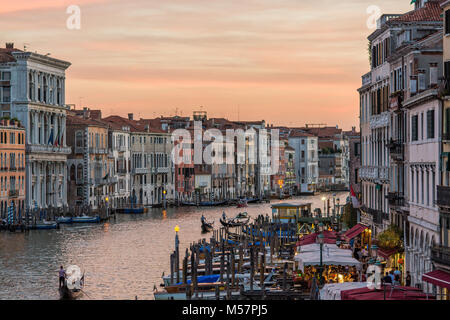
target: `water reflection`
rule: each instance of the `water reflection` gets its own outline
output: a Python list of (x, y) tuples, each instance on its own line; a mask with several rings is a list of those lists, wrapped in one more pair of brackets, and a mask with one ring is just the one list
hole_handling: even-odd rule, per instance
[[(84, 295), (81, 299), (134, 299), (136, 295), (140, 299), (153, 299), (153, 285), (159, 286), (162, 272), (169, 270), (169, 255), (174, 246), (175, 226), (179, 226), (180, 251), (182, 252), (194, 241), (211, 236), (201, 234), (200, 218), (202, 213), (208, 221), (218, 221), (223, 211), (230, 217), (246, 210), (251, 218), (260, 214), (271, 214), (270, 205), (281, 201), (275, 200), (270, 204), (250, 204), (248, 208), (227, 207), (223, 208), (198, 208), (193, 207), (161, 209), (150, 209), (147, 213), (140, 215), (119, 215), (108, 223), (87, 225), (62, 225), (59, 230), (36, 230), (25, 234), (4, 232), (0, 233), (0, 299), (58, 299), (58, 270), (60, 265), (76, 264), (86, 271), (85, 291), (88, 295)], [(323, 207), (322, 196), (300, 197), (285, 201), (291, 203), (312, 202), (312, 208)], [(335, 195), (344, 203), (348, 193), (339, 193)]]

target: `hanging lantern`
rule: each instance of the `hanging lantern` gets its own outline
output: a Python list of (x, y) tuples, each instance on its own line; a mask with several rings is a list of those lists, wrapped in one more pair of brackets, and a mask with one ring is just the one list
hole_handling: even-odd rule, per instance
[(399, 258), (398, 260), (398, 264), (404, 264), (404, 259), (403, 258)]

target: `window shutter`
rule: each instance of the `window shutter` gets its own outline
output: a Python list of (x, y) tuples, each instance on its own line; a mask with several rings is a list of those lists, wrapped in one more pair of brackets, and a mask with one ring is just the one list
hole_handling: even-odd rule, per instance
[(418, 139), (418, 116), (416, 115), (412, 117), (412, 123), (411, 127), (412, 133), (412, 141), (417, 141)]
[(428, 111), (427, 112), (427, 138), (429, 139), (433, 139), (434, 137), (434, 110), (430, 110)]
[(445, 124), (447, 137), (448, 136), (450, 136), (450, 108), (447, 108), (446, 111), (446, 117), (445, 122), (446, 120)]

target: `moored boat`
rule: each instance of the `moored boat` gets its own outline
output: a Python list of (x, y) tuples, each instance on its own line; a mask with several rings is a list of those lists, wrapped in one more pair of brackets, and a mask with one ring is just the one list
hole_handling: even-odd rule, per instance
[(241, 212), (234, 218), (237, 219), (244, 219), (248, 217), (248, 213), (246, 212)]
[(59, 225), (57, 222), (51, 221), (45, 221), (45, 220), (41, 222), (37, 222), (36, 224), (31, 227), (31, 229), (38, 230), (55, 229), (56, 229), (60, 226)]
[(63, 216), (56, 218), (56, 222), (60, 224), (69, 224), (73, 223), (73, 221), (72, 217), (68, 217)]
[(100, 222), (100, 217), (98, 216), (89, 216), (83, 215), (85, 216), (73, 217), (73, 219), (72, 219), (74, 223), (96, 223)]
[(250, 218), (246, 218), (248, 219), (244, 221), (237, 221), (234, 219), (228, 221), (224, 221), (221, 217), (220, 221), (223, 226), (228, 227), (238, 227), (244, 225), (245, 225), (249, 222)]

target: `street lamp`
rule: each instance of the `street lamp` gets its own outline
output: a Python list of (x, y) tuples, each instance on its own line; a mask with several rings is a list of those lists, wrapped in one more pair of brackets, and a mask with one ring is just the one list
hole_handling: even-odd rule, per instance
[(174, 229), (176, 233), (175, 238), (175, 243), (176, 259), (175, 263), (176, 275), (177, 283), (181, 282), (180, 281), (179, 264), (179, 243), (178, 232), (180, 229), (178, 225), (176, 225)]
[(324, 214), (325, 216), (326, 208), (326, 197), (322, 197), (321, 199), (324, 203)]
[(322, 231), (317, 237), (317, 243), (319, 243), (320, 247), (320, 259), (318, 271), (320, 278), (319, 277), (320, 284), (323, 284), (323, 275), (322, 277), (323, 271), (323, 249), (324, 237), (322, 233)]

